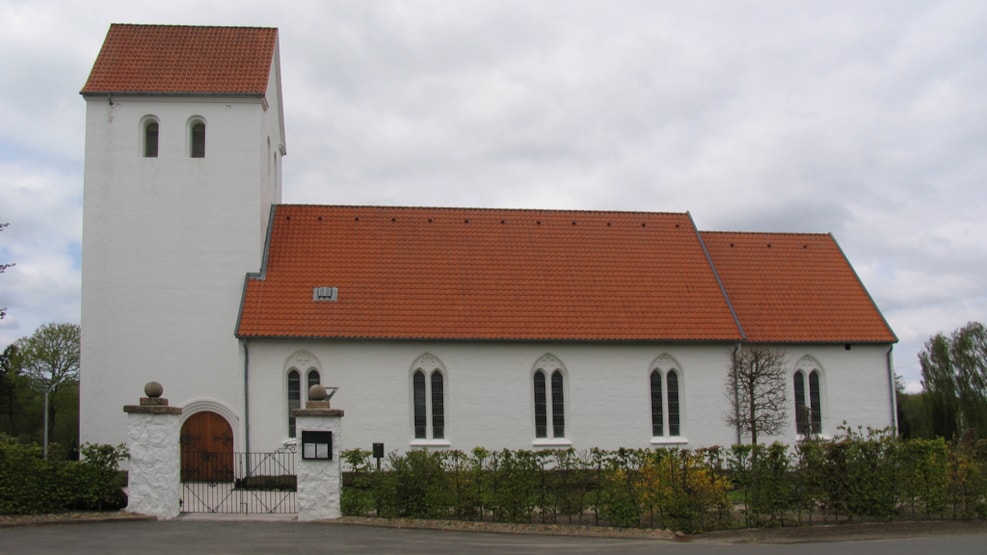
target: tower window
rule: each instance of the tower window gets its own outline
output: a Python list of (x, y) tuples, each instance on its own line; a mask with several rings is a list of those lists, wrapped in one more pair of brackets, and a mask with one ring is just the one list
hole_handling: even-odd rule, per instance
[(195, 158), (205, 158), (206, 134), (206, 127), (204, 122), (200, 121), (197, 121), (191, 125), (190, 157)]
[(149, 120), (144, 124), (143, 149), (143, 157), (158, 157), (159, 131), (159, 125), (157, 121)]

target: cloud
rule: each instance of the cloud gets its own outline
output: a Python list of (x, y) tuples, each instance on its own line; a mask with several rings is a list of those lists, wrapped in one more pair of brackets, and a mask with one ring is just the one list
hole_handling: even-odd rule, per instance
[[(650, 1), (398, 1), (196, 2), (177, 0), (164, 4), (106, 1), (89, 4), (0, 0), (0, 18), (8, 23), (0, 48), (18, 54), (0, 59), (6, 86), (0, 94), (0, 182), (3, 192), (0, 220), (13, 223), (0, 237), (0, 254), (14, 258), (17, 272), (0, 276), (0, 294), (12, 311), (0, 327), (0, 343), (32, 325), (78, 312), (78, 248), (84, 104), (77, 96), (111, 20), (118, 22), (278, 26), (280, 34), (288, 154), (284, 164), (285, 202), (690, 211), (703, 229), (832, 232), (902, 341), (896, 348), (897, 369), (913, 384), (919, 379), (915, 356), (927, 336), (987, 317), (985, 226), (987, 115), (987, 3), (967, 1), (657, 3)], [(54, 297), (74, 289), (75, 302)]]

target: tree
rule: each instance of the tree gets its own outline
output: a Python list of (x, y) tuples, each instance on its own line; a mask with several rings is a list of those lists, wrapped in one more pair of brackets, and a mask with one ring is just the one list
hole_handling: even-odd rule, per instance
[(16, 436), (19, 431), (15, 423), (16, 417), (23, 412), (18, 399), (18, 390), (24, 378), (20, 375), (21, 363), (21, 358), (16, 344), (11, 344), (6, 347), (0, 357), (0, 432), (12, 437)]
[(65, 404), (57, 394), (63, 389), (73, 389), (78, 382), (78, 375), (80, 364), (80, 325), (65, 323), (49, 323), (38, 328), (31, 336), (18, 339), (16, 343), (24, 373), (39, 391), (48, 395), (45, 436), (47, 449), (47, 438), (55, 427), (55, 418), (61, 405)]
[(785, 351), (762, 346), (754, 346), (746, 349), (741, 348), (735, 355), (727, 377), (726, 394), (732, 410), (726, 419), (727, 423), (750, 435), (752, 444), (756, 445), (760, 434), (776, 435), (785, 427), (788, 421), (786, 359)]
[[(14, 263), (0, 263), (0, 274), (4, 273), (7, 269), (15, 265)], [(0, 307), (0, 321), (4, 318), (6, 314), (6, 307)], [(9, 225), (9, 223), (0, 223), (0, 232)]]
[(969, 430), (981, 439), (987, 437), (987, 327), (978, 322), (971, 322), (956, 330), (948, 337), (940, 333), (926, 341), (925, 349), (918, 355), (922, 371), (926, 411), (931, 423), (933, 434), (954, 440), (962, 431)]

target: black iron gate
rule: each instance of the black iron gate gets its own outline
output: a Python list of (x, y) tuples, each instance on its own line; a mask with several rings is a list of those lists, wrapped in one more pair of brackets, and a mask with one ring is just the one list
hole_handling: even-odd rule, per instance
[(291, 514), (296, 512), (295, 445), (288, 445), (278, 451), (266, 453), (249, 453), (225, 451), (211, 451), (189, 442), (182, 442), (182, 512), (191, 513)]

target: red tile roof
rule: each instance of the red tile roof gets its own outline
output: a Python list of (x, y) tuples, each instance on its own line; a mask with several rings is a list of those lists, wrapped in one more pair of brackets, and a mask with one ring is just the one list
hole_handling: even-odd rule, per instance
[(759, 342), (888, 343), (898, 341), (832, 236), (827, 234), (807, 234), (702, 232), (701, 235), (749, 341)]
[(87, 82), (81, 91), (82, 95), (115, 93), (203, 95), (265, 95), (277, 40), (277, 28), (218, 27), (112, 24)]
[[(247, 277), (237, 335), (244, 337), (358, 338), (474, 340), (578, 340), (621, 341), (656, 340), (738, 340), (742, 337), (688, 214), (477, 209), (279, 205), (275, 211), (263, 275)], [(338, 287), (338, 301), (312, 301), (314, 286)]]

